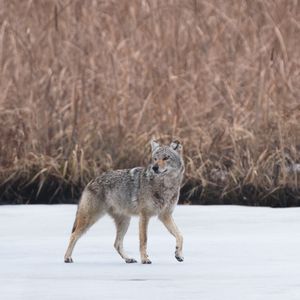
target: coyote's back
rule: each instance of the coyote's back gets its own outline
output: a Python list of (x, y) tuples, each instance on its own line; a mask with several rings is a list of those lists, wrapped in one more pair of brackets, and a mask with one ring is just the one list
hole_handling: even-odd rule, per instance
[(149, 218), (157, 214), (168, 229), (176, 238), (177, 242), (176, 253), (176, 257), (179, 261), (183, 260), (182, 253), (182, 237), (177, 228), (173, 220), (171, 215), (178, 201), (179, 193), (184, 171), (184, 165), (182, 157), (182, 145), (177, 141), (173, 142), (170, 146), (160, 146), (156, 141), (151, 141), (152, 153), (152, 162), (146, 167), (137, 167), (132, 169), (128, 169), (111, 171), (105, 173), (91, 181), (86, 187), (80, 200), (68, 249), (65, 255), (65, 262), (72, 262), (71, 255), (76, 242), (83, 233), (89, 228), (102, 216), (107, 212), (115, 221), (117, 232), (115, 247), (121, 256), (127, 263), (132, 262), (136, 262), (136, 260), (128, 257), (123, 250), (123, 240), (128, 228), (131, 216), (136, 215), (140, 215), (140, 250), (142, 263), (151, 263), (146, 252), (147, 228)]

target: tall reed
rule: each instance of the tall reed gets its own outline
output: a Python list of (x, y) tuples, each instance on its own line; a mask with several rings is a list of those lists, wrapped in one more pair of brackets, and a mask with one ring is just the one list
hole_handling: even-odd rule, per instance
[(186, 177), (180, 201), (186, 203), (234, 203), (254, 205), (288, 206), (300, 204), (299, 173), (296, 167), (299, 162), (300, 138), (300, 1), (244, 0), (213, 1), (192, 0), (70, 1), (56, 0), (34, 1), (3, 0), (0, 9), (0, 180), (1, 203), (25, 203), (74, 201), (90, 178), (108, 169), (133, 167), (149, 162), (149, 139), (154, 136), (166, 142), (175, 137), (183, 141), (186, 164)]

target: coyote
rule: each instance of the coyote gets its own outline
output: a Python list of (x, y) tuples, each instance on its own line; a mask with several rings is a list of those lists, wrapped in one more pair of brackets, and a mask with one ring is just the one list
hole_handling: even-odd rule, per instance
[(152, 161), (146, 168), (140, 167), (129, 169), (110, 171), (105, 173), (88, 183), (82, 194), (81, 198), (79, 202), (70, 240), (64, 259), (65, 263), (72, 263), (72, 253), (75, 245), (79, 238), (102, 216), (107, 213), (114, 219), (116, 227), (116, 236), (114, 247), (126, 263), (136, 263), (136, 259), (128, 257), (123, 248), (123, 240), (129, 226), (131, 216), (139, 215), (139, 227), (140, 255), (142, 264), (152, 264), (147, 254), (147, 228), (150, 217), (157, 216), (161, 220), (168, 230), (176, 239), (176, 243), (175, 258), (181, 263), (184, 259), (182, 254), (183, 238), (172, 218), (172, 213), (178, 201), (180, 188), (184, 172), (184, 164), (182, 154), (182, 146), (179, 141), (172, 142), (169, 146), (161, 145), (156, 141), (152, 139), (151, 143), (152, 155)]

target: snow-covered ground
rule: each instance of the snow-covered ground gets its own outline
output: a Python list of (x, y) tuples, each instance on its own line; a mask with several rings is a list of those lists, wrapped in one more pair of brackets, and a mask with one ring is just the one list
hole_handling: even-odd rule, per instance
[[(125, 264), (113, 248), (114, 236), (114, 224), (110, 218), (104, 217), (79, 241), (73, 255), (74, 264), (63, 264), (63, 256), (66, 248), (74, 218), (76, 206), (70, 205), (59, 205), (55, 206), (0, 206), (0, 299), (6, 300), (13, 299), (123, 299), (203, 299), (258, 300), (263, 299), (300, 300), (300, 208), (282, 209), (258, 208), (230, 206), (180, 206), (175, 209), (175, 219), (184, 236), (184, 251), (185, 261), (181, 264), (174, 259), (175, 240), (155, 217), (150, 221), (148, 248), (153, 265)], [(134, 217), (125, 240), (125, 248), (129, 254), (138, 259), (138, 220)]]

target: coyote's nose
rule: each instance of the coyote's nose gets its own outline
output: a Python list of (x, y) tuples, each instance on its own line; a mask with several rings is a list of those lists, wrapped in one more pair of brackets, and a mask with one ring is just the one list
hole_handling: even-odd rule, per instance
[(155, 173), (158, 173), (159, 167), (158, 165), (154, 165), (152, 168)]

